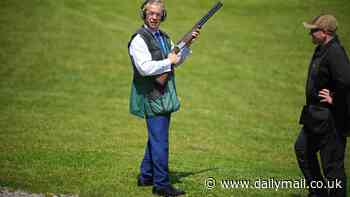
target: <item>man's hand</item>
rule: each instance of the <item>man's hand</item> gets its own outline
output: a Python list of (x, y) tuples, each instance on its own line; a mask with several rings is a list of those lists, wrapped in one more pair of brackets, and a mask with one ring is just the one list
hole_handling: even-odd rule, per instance
[(192, 32), (192, 37), (193, 37), (190, 43), (187, 44), (187, 47), (190, 47), (193, 42), (197, 39), (198, 39), (198, 38), (200, 34), (200, 29), (195, 29), (197, 30)]
[(321, 89), (323, 90), (319, 91), (319, 95), (318, 96), (322, 98), (324, 98), (319, 102), (325, 102), (331, 104), (333, 103), (333, 99), (331, 95), (329, 90), (327, 89)]
[(168, 54), (168, 59), (170, 60), (171, 64), (174, 64), (175, 65), (179, 63), (181, 58), (176, 54), (173, 52)]

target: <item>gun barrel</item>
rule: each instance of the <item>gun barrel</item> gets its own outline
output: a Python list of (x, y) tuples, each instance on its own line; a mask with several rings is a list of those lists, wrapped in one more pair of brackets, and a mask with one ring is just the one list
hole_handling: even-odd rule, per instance
[(200, 28), (216, 13), (223, 5), (223, 3), (219, 1), (220, 2), (216, 3), (206, 15), (200, 19), (201, 20), (197, 23), (197, 27)]
[[(201, 29), (204, 24), (224, 5), (219, 1), (219, 2), (215, 4), (213, 8), (203, 17), (201, 18), (199, 22), (195, 24), (191, 31), (186, 34), (185, 35), (172, 50), (172, 52), (179, 53), (181, 49), (185, 47), (188, 43), (190, 43), (193, 38), (192, 33), (194, 31), (198, 28)], [(156, 78), (157, 83), (161, 85), (162, 86), (164, 86), (168, 78), (168, 73), (163, 73)]]
[(181, 49), (185, 47), (188, 42), (190, 42), (193, 37), (192, 37), (191, 33), (197, 29), (201, 29), (204, 24), (223, 6), (223, 3), (219, 1), (219, 2), (214, 5), (207, 13), (207, 14), (200, 19), (193, 27), (191, 30), (191, 31), (184, 35), (184, 37), (178, 42), (176, 47), (174, 47), (173, 52), (178, 53)]

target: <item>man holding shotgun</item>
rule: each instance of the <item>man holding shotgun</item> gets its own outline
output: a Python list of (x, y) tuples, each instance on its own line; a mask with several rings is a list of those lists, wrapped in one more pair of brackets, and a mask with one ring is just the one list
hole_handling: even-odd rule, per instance
[(138, 186), (153, 186), (152, 193), (161, 196), (177, 196), (185, 194), (185, 192), (175, 188), (171, 184), (169, 179), (168, 156), (168, 149), (169, 145), (168, 141), (168, 137), (171, 113), (177, 111), (180, 106), (176, 91), (174, 71), (186, 58), (190, 52), (189, 48), (193, 40), (199, 36), (199, 30), (191, 31), (191, 38), (180, 51), (173, 50), (174, 46), (166, 33), (159, 28), (161, 23), (166, 19), (166, 12), (163, 1), (159, 0), (148, 0), (143, 3), (140, 10), (141, 17), (145, 24), (134, 33), (130, 40), (128, 47), (130, 56), (134, 71), (130, 99), (130, 110), (132, 114), (140, 117), (145, 118), (148, 131), (148, 140), (143, 160), (140, 167), (141, 172), (137, 179)]

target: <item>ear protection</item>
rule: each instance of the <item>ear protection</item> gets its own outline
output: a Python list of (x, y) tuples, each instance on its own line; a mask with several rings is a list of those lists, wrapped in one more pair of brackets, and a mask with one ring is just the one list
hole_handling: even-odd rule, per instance
[[(146, 16), (146, 10), (147, 12), (146, 6), (148, 3), (153, 2), (162, 2), (159, 0), (145, 0), (143, 4), (141, 5), (140, 10), (140, 16), (142, 20), (145, 20)], [(167, 17), (167, 13), (164, 7), (161, 19), (162, 22), (165, 21), (166, 17)]]

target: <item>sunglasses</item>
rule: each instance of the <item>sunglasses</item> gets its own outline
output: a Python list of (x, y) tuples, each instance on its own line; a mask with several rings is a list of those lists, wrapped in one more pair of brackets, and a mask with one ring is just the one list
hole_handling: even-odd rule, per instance
[(311, 35), (316, 32), (321, 31), (321, 29), (317, 28), (313, 29), (311, 29), (309, 33)]

